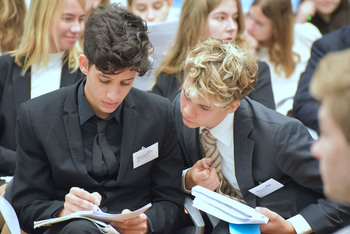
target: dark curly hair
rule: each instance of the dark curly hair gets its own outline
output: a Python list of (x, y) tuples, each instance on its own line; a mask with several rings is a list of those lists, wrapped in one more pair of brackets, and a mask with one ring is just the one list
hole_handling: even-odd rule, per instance
[(129, 68), (138, 72), (140, 76), (144, 75), (151, 67), (151, 63), (148, 57), (148, 52), (153, 48), (147, 34), (147, 24), (139, 17), (130, 12), (124, 7), (118, 4), (112, 4), (107, 6), (101, 6), (92, 13), (87, 21), (84, 38), (84, 53), (87, 57), (89, 61), (89, 66), (95, 65), (96, 69), (105, 74), (118, 74)]

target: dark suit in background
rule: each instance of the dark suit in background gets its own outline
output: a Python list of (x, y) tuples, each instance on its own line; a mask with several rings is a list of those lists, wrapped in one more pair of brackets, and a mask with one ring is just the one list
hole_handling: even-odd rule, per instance
[[(298, 86), (296, 94), (294, 98), (293, 111), (293, 117), (297, 118), (302, 122), (308, 127), (314, 130), (318, 133), (320, 133), (320, 131), (317, 117), (320, 105), (318, 101), (311, 96), (309, 89), (310, 83), (315, 70), (318, 65), (319, 61), (328, 53), (342, 50), (350, 48), (350, 26), (346, 26), (331, 33), (327, 34), (313, 44), (311, 51), (311, 56), (308, 63), (305, 71), (301, 75)], [(332, 79), (332, 74), (329, 74), (329, 78)]]
[[(271, 109), (275, 110), (275, 106), (273, 93), (271, 84), (270, 71), (269, 67), (266, 63), (262, 61), (258, 61), (258, 73), (257, 82), (252, 92), (248, 96), (252, 99), (262, 104)], [(153, 88), (152, 87), (152, 92), (168, 98), (173, 101), (180, 91), (181, 85), (175, 74), (169, 74), (161, 73), (158, 78), (157, 82)]]
[[(124, 100), (122, 110), (122, 134), (121, 149), (119, 157), (120, 165), (117, 177), (108, 179), (104, 182), (98, 182), (88, 174), (84, 156), (83, 145), (77, 103), (77, 91), (80, 83), (30, 100), (22, 105), (19, 112), (18, 127), (16, 131), (18, 144), (18, 164), (14, 178), (7, 188), (5, 196), (10, 201), (18, 215), (22, 229), (28, 232), (41, 233), (45, 228), (33, 230), (33, 221), (53, 217), (57, 211), (61, 209), (65, 200), (65, 196), (73, 186), (81, 187), (90, 192), (96, 191), (102, 195), (101, 207), (105, 212), (114, 213), (119, 213), (125, 208), (134, 210), (152, 201), (152, 207), (145, 212), (156, 233), (170, 233), (176, 225), (182, 209), (184, 195), (180, 187), (182, 161), (179, 150), (172, 111), (172, 106), (169, 100), (156, 95), (147, 93), (133, 88)], [(143, 147), (147, 147), (157, 142), (159, 146), (159, 157), (133, 170), (133, 154)], [(50, 112), (50, 118), (46, 114)]]
[[(244, 200), (252, 207), (260, 206), (268, 208), (287, 219), (300, 213), (316, 233), (329, 233), (341, 227), (350, 219), (350, 208), (338, 205), (324, 198), (323, 189), (319, 168), (319, 162), (311, 156), (310, 147), (313, 141), (306, 128), (298, 121), (275, 112), (248, 98), (244, 98), (234, 114), (234, 151), (235, 175)], [(192, 129), (184, 125), (180, 108), (180, 95), (173, 101), (176, 127), (184, 160), (185, 169), (193, 166), (198, 160), (202, 159), (199, 143), (199, 129)], [(282, 188), (264, 197), (260, 198), (249, 192), (248, 190), (272, 178), (285, 185)], [(220, 221), (218, 227), (224, 229), (214, 230), (223, 233), (228, 233), (228, 225)]]
[[(21, 75), (22, 69), (14, 62), (14, 58), (9, 55), (0, 56), (0, 132), (0, 176), (10, 176), (14, 173), (16, 165), (16, 153), (15, 126), (19, 108), (22, 103), (30, 99), (31, 81), (31, 74), (30, 70), (26, 72), (24, 76)], [(72, 84), (80, 80), (83, 76), (79, 68), (76, 72), (71, 73), (68, 67), (68, 64), (64, 64), (62, 68), (60, 87), (64, 87)]]

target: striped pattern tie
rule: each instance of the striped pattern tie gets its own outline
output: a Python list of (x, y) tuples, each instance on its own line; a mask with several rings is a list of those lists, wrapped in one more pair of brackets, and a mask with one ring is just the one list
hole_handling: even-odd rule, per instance
[(205, 153), (205, 157), (210, 158), (212, 159), (210, 164), (208, 165), (211, 167), (216, 169), (219, 177), (221, 181), (220, 185), (216, 191), (220, 194), (224, 195), (231, 198), (246, 204), (246, 203), (242, 198), (229, 183), (225, 178), (222, 173), (221, 166), (221, 156), (216, 144), (217, 139), (211, 134), (209, 130), (205, 129), (203, 129), (201, 134), (202, 138), (201, 141), (204, 148)]

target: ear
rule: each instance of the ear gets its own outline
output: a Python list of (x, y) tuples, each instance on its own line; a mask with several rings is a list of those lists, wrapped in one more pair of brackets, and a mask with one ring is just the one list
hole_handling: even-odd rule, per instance
[(228, 109), (228, 113), (234, 113), (240, 105), (240, 101), (237, 101), (233, 103), (232, 106)]
[(88, 64), (89, 66), (88, 61), (89, 61), (87, 57), (83, 54), (82, 53), (79, 57), (79, 66), (82, 73), (86, 75), (88, 74), (88, 69), (89, 67)]

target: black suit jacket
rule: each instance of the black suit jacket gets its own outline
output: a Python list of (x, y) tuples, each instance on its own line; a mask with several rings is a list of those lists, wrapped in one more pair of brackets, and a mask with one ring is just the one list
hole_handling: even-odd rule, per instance
[[(16, 151), (15, 128), (19, 107), (22, 103), (30, 99), (30, 93), (31, 87), (30, 83), (31, 79), (31, 74), (30, 70), (23, 76), (21, 75), (22, 69), (14, 63), (14, 58), (9, 55), (0, 56), (0, 132), (0, 176), (6, 176), (13, 175), (16, 165)], [(83, 76), (79, 69), (75, 72), (71, 73), (68, 67), (68, 64), (63, 64), (61, 76), (61, 82), (60, 86), (63, 87), (70, 85), (81, 79)]]
[[(269, 67), (266, 63), (262, 61), (258, 61), (258, 75), (257, 82), (252, 92), (248, 96), (252, 99), (259, 102), (268, 107), (275, 110), (275, 106), (273, 93), (271, 84), (270, 71)], [(176, 77), (176, 74), (169, 74), (161, 73), (158, 78), (157, 82), (153, 88), (152, 87), (152, 92), (168, 98), (173, 101), (180, 91), (181, 85), (179, 81)]]
[[(294, 96), (293, 113), (293, 117), (297, 118), (307, 126), (312, 129), (313, 129), (319, 133), (320, 131), (317, 117), (320, 105), (318, 101), (311, 96), (309, 89), (310, 83), (313, 75), (317, 67), (319, 62), (327, 53), (336, 51), (340, 51), (345, 49), (350, 48), (350, 26), (346, 26), (331, 33), (327, 34), (320, 39), (314, 42), (311, 51), (311, 56), (305, 70), (301, 75), (295, 97)], [(330, 73), (330, 80), (332, 77)]]
[[(313, 140), (306, 129), (299, 121), (276, 112), (248, 98), (244, 98), (234, 115), (234, 152), (235, 174), (240, 190), (245, 201), (252, 207), (266, 207), (277, 213), (286, 219), (300, 213), (316, 233), (328, 233), (342, 226), (350, 218), (350, 207), (338, 207), (338, 205), (324, 198), (318, 160), (312, 157), (309, 150)], [(185, 168), (189, 168), (202, 158), (200, 153), (198, 129), (192, 129), (184, 125), (180, 109), (180, 100), (179, 96), (173, 101), (175, 121), (184, 161)], [(282, 183), (284, 187), (262, 198), (257, 197), (248, 191), (250, 189), (270, 179), (270, 177)]]
[[(33, 231), (33, 221), (50, 218), (63, 206), (65, 198), (71, 187), (76, 186), (91, 192), (99, 192), (102, 196), (101, 208), (105, 211), (111, 213), (119, 213), (125, 208), (134, 210), (152, 201), (153, 206), (145, 212), (151, 222), (153, 229), (156, 233), (171, 233), (181, 213), (184, 196), (180, 187), (182, 160), (180, 155), (170, 100), (132, 88), (125, 99), (123, 106), (123, 121), (120, 160), (120, 167), (116, 178), (111, 178), (105, 182), (99, 183), (88, 174), (85, 161), (76, 97), (79, 83), (25, 102), (20, 108), (16, 133), (16, 137), (18, 145), (18, 163), (13, 180), (9, 183), (5, 195), (14, 208), (19, 218), (21, 227), (27, 232), (41, 233), (43, 228)], [(133, 154), (143, 147), (147, 147), (157, 142), (159, 146), (159, 157), (133, 170)]]

